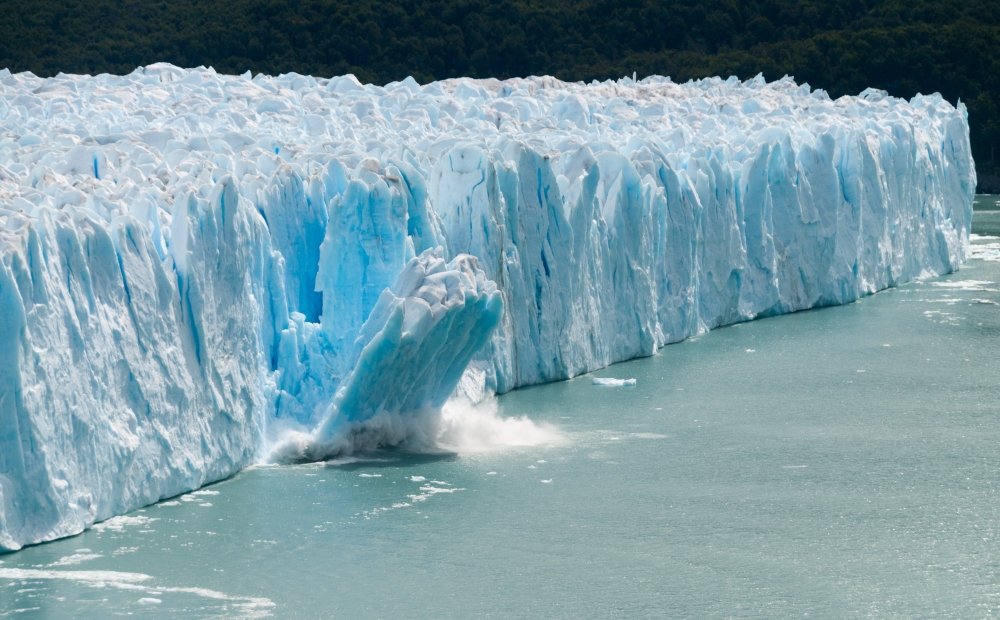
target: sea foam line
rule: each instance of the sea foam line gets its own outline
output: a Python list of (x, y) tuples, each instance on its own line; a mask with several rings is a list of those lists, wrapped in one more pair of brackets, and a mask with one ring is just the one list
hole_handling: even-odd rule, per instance
[(14, 568), (0, 568), (0, 579), (23, 580), (59, 580), (70, 581), (93, 587), (103, 588), (107, 587), (153, 595), (168, 593), (188, 594), (212, 600), (228, 602), (239, 608), (242, 617), (251, 618), (263, 618), (269, 616), (275, 605), (269, 598), (261, 597), (235, 596), (207, 588), (195, 587), (161, 587), (145, 584), (153, 579), (151, 575), (140, 573), (102, 570), (72, 571)]

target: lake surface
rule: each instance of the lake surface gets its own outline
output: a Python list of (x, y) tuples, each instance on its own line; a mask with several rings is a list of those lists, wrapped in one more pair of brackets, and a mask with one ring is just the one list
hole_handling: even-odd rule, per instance
[[(460, 412), (466, 432), (458, 454), (420, 455), (390, 452), (330, 464), (256, 468), (217, 485), (110, 521), (83, 535), (0, 557), (0, 618), (214, 617), (333, 618), (403, 617), (414, 618), (912, 616), (982, 617), (1000, 614), (1000, 397), (1000, 239), (976, 237), (977, 256), (957, 274), (884, 292), (853, 304), (731, 326), (662, 350), (658, 355), (593, 373), (598, 377), (635, 378), (635, 386), (593, 386), (591, 376), (515, 392), (498, 399), (499, 414)], [(1000, 235), (1000, 197), (978, 197), (974, 232)]]
[(974, 232), (984, 235), (1000, 236), (1000, 195), (978, 195), (974, 202)]

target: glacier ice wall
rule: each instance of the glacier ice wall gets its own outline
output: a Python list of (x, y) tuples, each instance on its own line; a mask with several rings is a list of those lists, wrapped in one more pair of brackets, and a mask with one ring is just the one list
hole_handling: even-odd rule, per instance
[(975, 180), (966, 114), (935, 95), (903, 101), (873, 90), (836, 100), (789, 79), (772, 82), (711, 79), (680, 85), (663, 78), (572, 85), (550, 78), (444, 81), (421, 86), (409, 79), (379, 88), (346, 78), (232, 76), (155, 64), (124, 76), (0, 76), (0, 550), (76, 533), (98, 520), (224, 478), (275, 449), (287, 458), (317, 458), (351, 448), (351, 436), (369, 445), (400, 439), (414, 416), (437, 408), (456, 389), (477, 396), (571, 376), (641, 355), (715, 326), (822, 305), (842, 303), (919, 276), (954, 271), (966, 253)]
[(438, 247), (412, 259), (400, 274), (394, 287), (383, 291), (355, 340), (350, 374), (345, 378), (319, 423), (310, 432), (292, 431), (280, 435), (271, 449), (270, 459), (281, 461), (316, 461), (357, 450), (401, 443), (410, 435), (421, 432), (423, 415), (439, 412), (458, 384), (471, 359), (490, 338), (502, 315), (502, 300), (494, 282), (487, 279), (473, 256), (462, 254), (446, 264)]

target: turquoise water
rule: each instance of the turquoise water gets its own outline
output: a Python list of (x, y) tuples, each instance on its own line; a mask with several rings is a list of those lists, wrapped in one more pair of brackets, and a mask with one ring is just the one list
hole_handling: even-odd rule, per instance
[(133, 513), (80, 536), (0, 557), (0, 617), (28, 618), (187, 617), (359, 618), (718, 617), (982, 617), (1000, 614), (1000, 432), (997, 384), (1000, 371), (1000, 261), (973, 260), (957, 274), (880, 293), (858, 303), (733, 326), (664, 349), (655, 357), (613, 366), (595, 376), (637, 379), (634, 387), (593, 386), (590, 377), (517, 391), (498, 400), (504, 418), (527, 415), (542, 428), (493, 421), (486, 426), (513, 435), (530, 431), (549, 440), (541, 445), (448, 455), (376, 454), (357, 462), (255, 469), (207, 489)]
[(1000, 195), (980, 195), (976, 197), (974, 204), (975, 214), (974, 220), (975, 222), (975, 232), (982, 235), (1000, 236)]

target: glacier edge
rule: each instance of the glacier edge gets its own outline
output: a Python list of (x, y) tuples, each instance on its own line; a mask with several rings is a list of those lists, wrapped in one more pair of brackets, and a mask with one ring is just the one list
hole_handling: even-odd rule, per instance
[[(580, 85), (543, 78), (504, 81), (456, 79), (420, 86), (411, 80), (376, 88), (347, 78), (225, 76), (154, 64), (123, 77), (0, 75), (0, 249), (0, 550), (78, 533), (98, 521), (226, 477), (267, 455), (277, 428), (301, 429), (318, 447), (314, 458), (345, 450), (335, 412), (353, 423), (392, 418), (385, 436), (367, 434), (368, 444), (399, 439), (408, 417), (440, 407), (456, 387), (479, 396), (570, 377), (638, 356), (720, 325), (852, 300), (923, 275), (957, 270), (967, 250), (975, 178), (965, 111), (933, 95), (902, 102), (876, 90), (836, 100), (792, 81), (703, 80), (679, 86), (662, 77)], [(424, 334), (410, 353), (399, 353), (403, 334)]]

